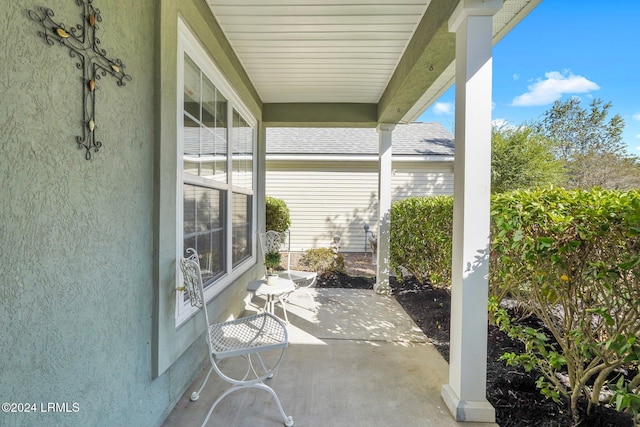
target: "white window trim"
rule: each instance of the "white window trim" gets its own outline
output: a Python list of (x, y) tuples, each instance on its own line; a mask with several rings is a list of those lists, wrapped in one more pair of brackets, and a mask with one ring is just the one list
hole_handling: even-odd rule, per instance
[[(233, 126), (228, 126), (227, 166), (228, 182), (214, 187), (227, 192), (225, 219), (226, 245), (225, 269), (226, 273), (214, 283), (205, 289), (205, 298), (207, 302), (214, 298), (254, 265), (256, 258), (256, 241), (252, 239), (251, 256), (233, 268), (232, 264), (232, 201), (233, 193), (251, 194), (253, 198), (252, 209), (252, 236), (256, 236), (257, 224), (256, 190), (257, 172), (257, 120), (249, 111), (228, 82), (219, 71), (206, 51), (182, 19), (178, 19), (177, 91), (177, 112), (176, 123), (182, 123), (184, 112), (184, 54), (189, 55), (197, 64), (200, 69), (222, 94), (227, 100), (227, 121), (232, 123), (234, 110), (254, 129), (253, 138), (253, 152), (254, 158), (252, 172), (254, 178), (251, 190), (233, 185), (233, 152), (231, 131)], [(183, 200), (183, 126), (178, 125), (176, 159), (177, 164), (176, 183), (176, 259), (179, 260), (183, 255), (183, 223), (184, 219)], [(176, 292), (175, 307), (175, 323), (178, 328), (196, 314), (198, 309), (190, 305), (189, 301), (183, 301), (182, 292)], [(182, 284), (182, 272), (176, 267), (176, 284)]]

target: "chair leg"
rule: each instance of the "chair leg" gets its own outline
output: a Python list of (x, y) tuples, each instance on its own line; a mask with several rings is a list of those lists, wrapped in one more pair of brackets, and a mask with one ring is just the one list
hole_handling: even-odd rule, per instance
[[(266, 366), (259, 352), (256, 355), (260, 363), (264, 373), (266, 373), (266, 375), (265, 379), (272, 379), (274, 375), (275, 366), (273, 369), (269, 370)], [(256, 373), (255, 368), (253, 371), (257, 378), (261, 376)]]
[(190, 400), (195, 402), (199, 399), (199, 395), (205, 386), (213, 370), (213, 365), (209, 370), (200, 388), (196, 391), (192, 393)]
[(278, 299), (282, 306), (282, 307), (284, 314), (285, 321), (288, 325), (289, 324), (286, 307), (285, 297), (284, 296), (280, 296)]
[(234, 386), (227, 390), (214, 402), (209, 411), (201, 426), (205, 427), (211, 416), (215, 408), (222, 399), (233, 392), (248, 388), (253, 388), (267, 391), (271, 394), (275, 401), (279, 411), (284, 421), (284, 425), (288, 427), (292, 427), (294, 424), (293, 418), (291, 416), (287, 416), (277, 395), (274, 390), (270, 387), (262, 383), (257, 383), (255, 384)]

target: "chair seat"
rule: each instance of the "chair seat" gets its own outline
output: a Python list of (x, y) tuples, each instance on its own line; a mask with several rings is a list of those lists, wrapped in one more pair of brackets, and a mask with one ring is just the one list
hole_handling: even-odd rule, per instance
[(209, 329), (212, 347), (212, 353), (217, 360), (240, 355), (251, 354), (272, 350), (281, 349), (287, 347), (288, 341), (286, 328), (280, 320), (268, 313), (260, 313), (255, 315), (221, 323), (211, 325)]
[(296, 281), (307, 280), (311, 280), (317, 277), (317, 273), (315, 272), (304, 271), (294, 270), (288, 270), (278, 274), (284, 277), (289, 278), (295, 282)]

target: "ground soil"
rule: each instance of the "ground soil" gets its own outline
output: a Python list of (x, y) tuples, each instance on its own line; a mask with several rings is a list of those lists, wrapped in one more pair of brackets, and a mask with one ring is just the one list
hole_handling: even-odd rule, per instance
[[(584, 427), (632, 427), (633, 423), (630, 416), (619, 413), (607, 405), (594, 406), (589, 415), (582, 414), (581, 420), (577, 425), (572, 419), (566, 402), (556, 403), (542, 396), (535, 386), (535, 382), (539, 375), (535, 373), (527, 373), (520, 369), (507, 366), (497, 359), (506, 352), (522, 352), (522, 345), (512, 340), (494, 326), (488, 326), (487, 391), (487, 399), (496, 408), (497, 423), (502, 427), (528, 426), (551, 427), (579, 426)], [(421, 285), (411, 278), (406, 279), (401, 283), (392, 276), (390, 282), (394, 296), (405, 310), (447, 361), (449, 357), (449, 335), (450, 295), (448, 290)], [(343, 254), (347, 268), (346, 273), (326, 273), (318, 276), (317, 287), (373, 289), (375, 268), (371, 263), (371, 256), (363, 254)]]

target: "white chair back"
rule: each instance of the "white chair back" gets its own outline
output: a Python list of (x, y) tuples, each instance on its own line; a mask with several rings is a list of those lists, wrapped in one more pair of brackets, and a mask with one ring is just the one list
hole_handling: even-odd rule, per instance
[(193, 248), (188, 248), (185, 252), (192, 254), (185, 258), (183, 256), (180, 260), (180, 266), (183, 278), (183, 282), (189, 298), (191, 305), (200, 309), (204, 312), (204, 316), (207, 328), (209, 327), (209, 322), (204, 295), (204, 289), (198, 254)]

